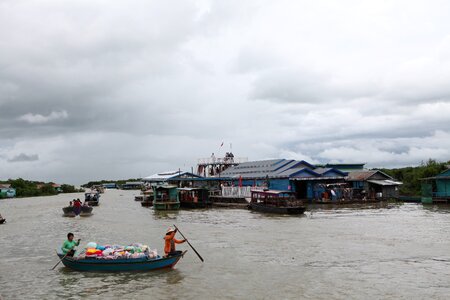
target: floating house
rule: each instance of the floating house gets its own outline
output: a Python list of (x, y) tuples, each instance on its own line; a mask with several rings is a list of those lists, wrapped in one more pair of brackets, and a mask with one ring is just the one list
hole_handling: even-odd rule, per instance
[(184, 208), (204, 208), (211, 207), (212, 203), (209, 197), (209, 190), (204, 188), (178, 188), (178, 197), (180, 202), (180, 206)]
[(180, 207), (180, 202), (178, 196), (177, 186), (171, 185), (154, 185), (153, 188), (153, 192), (154, 197), (153, 202), (153, 206), (155, 210), (178, 210)]
[(53, 183), (52, 186), (56, 191), (58, 193), (64, 192), (63, 191), (62, 186), (59, 184)]
[(116, 183), (104, 183), (102, 184), (103, 188), (108, 189), (117, 189), (118, 187)]
[(145, 183), (149, 183), (153, 185), (169, 184), (173, 184), (180, 185), (180, 182), (187, 182), (198, 179), (201, 179), (202, 177), (198, 175), (192, 173), (179, 170), (180, 171), (171, 171), (154, 174), (150, 176), (144, 178), (141, 180)]
[(429, 203), (450, 203), (450, 166), (447, 170), (435, 176), (421, 179), (422, 181), (422, 203), (428, 204)]
[(126, 183), (122, 185), (122, 189), (127, 190), (137, 189), (141, 189), (144, 185), (144, 182), (140, 181), (136, 181), (138, 182), (126, 182)]
[(16, 190), (15, 188), (11, 188), (11, 185), (9, 184), (0, 184), (0, 198), (14, 198), (16, 195)]
[(315, 188), (319, 185), (340, 182), (344, 182), (347, 173), (333, 168), (327, 168), (321, 167), (317, 168), (313, 165), (305, 161), (290, 160), (282, 159), (275, 159), (273, 160), (253, 161), (239, 164), (224, 171), (220, 176), (230, 178), (234, 186), (246, 186), (259, 187), (276, 190), (286, 190), (294, 192), (297, 198), (302, 199), (312, 199), (320, 192)]
[(365, 197), (369, 199), (380, 198), (398, 198), (399, 194), (399, 186), (402, 182), (397, 181), (390, 176), (379, 170), (365, 170), (361, 171), (355, 171), (349, 172), (347, 177), (346, 182), (350, 183), (353, 190), (353, 196), (359, 198), (363, 198)]

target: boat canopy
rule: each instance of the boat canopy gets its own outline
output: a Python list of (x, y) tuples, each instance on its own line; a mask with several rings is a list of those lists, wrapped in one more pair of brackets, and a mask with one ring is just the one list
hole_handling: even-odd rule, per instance
[(286, 194), (286, 195), (290, 195), (295, 194), (291, 191), (287, 190), (251, 190), (251, 193), (254, 194), (267, 195), (271, 195), (273, 196), (278, 195), (278, 196)]

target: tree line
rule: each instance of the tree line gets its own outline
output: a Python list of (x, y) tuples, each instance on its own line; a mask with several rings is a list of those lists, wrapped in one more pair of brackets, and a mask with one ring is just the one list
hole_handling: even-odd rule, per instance
[(115, 183), (117, 187), (121, 186), (127, 182), (134, 182), (141, 181), (140, 177), (139, 179), (135, 179), (117, 180), (106, 180), (94, 181), (90, 181), (87, 183), (80, 186), (85, 187), (87, 188), (96, 185), (100, 185), (110, 183)]
[(404, 183), (399, 188), (400, 195), (411, 196), (420, 196), (421, 192), (421, 181), (420, 179), (424, 178), (433, 177), (439, 174), (448, 169), (449, 164), (450, 166), (450, 161), (444, 162), (439, 162), (433, 159), (429, 159), (428, 161), (422, 162), (419, 166), (413, 167), (409, 167), (389, 169), (379, 169), (383, 172)]
[(46, 196), (55, 195), (59, 193), (69, 193), (80, 192), (81, 190), (75, 188), (75, 186), (67, 184), (62, 184), (59, 188), (55, 188), (53, 182), (49, 182), (47, 183), (43, 182), (26, 180), (21, 178), (16, 179), (9, 179), (6, 181), (0, 181), (0, 184), (10, 184), (12, 189), (13, 187), (16, 191), (16, 197), (23, 197)]

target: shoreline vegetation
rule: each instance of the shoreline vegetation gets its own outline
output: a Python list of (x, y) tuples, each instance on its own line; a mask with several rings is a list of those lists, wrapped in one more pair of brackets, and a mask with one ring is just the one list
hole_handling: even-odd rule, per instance
[(435, 176), (441, 173), (446, 170), (450, 167), (450, 161), (444, 162), (439, 162), (430, 158), (427, 162), (422, 162), (419, 166), (413, 167), (409, 167), (389, 169), (382, 168), (377, 169), (383, 172), (404, 183), (399, 187), (399, 192), (401, 196), (421, 196), (421, 179)]
[[(439, 162), (430, 158), (427, 162), (422, 162), (419, 166), (388, 169), (389, 168), (375, 168), (372, 170), (379, 170), (404, 183), (400, 187), (400, 196), (421, 196), (421, 179), (435, 176), (444, 171), (450, 166), (450, 161), (444, 162)], [(68, 193), (83, 192), (84, 188), (88, 188), (92, 186), (110, 183), (115, 183), (118, 187), (130, 181), (140, 181), (140, 178), (135, 178), (123, 180), (108, 180), (90, 181), (82, 185), (80, 189), (77, 189), (74, 185), (64, 184), (58, 185), (52, 182), (44, 183), (46, 182), (32, 181), (31, 181), (20, 178), (16, 179), (9, 179), (5, 181), (0, 181), (0, 184), (10, 184), (12, 188), (16, 189), (16, 198), (26, 197), (45, 196), (55, 195), (61, 193)]]
[[(0, 181), (0, 185), (3, 184), (8, 184), (12, 188), (16, 190), (15, 198), (31, 197), (56, 195), (60, 193), (70, 193), (81, 192), (85, 189), (77, 189), (75, 186), (67, 184), (61, 184), (61, 185), (50, 182), (31, 181), (20, 178), (17, 179), (9, 179), (5, 181)], [(0, 199), (2, 198), (2, 194), (0, 192)]]
[(90, 181), (87, 183), (81, 185), (81, 187), (87, 188), (104, 184), (115, 183), (117, 187), (118, 186), (121, 186), (127, 182), (134, 182), (141, 181), (141, 178), (129, 178), (131, 179), (112, 180), (104, 180), (94, 181)]

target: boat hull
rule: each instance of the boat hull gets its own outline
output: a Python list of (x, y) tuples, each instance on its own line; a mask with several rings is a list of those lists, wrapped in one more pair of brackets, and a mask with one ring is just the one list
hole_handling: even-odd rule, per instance
[(153, 202), (151, 201), (142, 201), (141, 204), (141, 206), (146, 207), (151, 207), (153, 206)]
[(249, 205), (249, 209), (260, 212), (268, 213), (283, 214), (302, 214), (306, 211), (306, 207), (301, 206), (285, 207), (279, 207), (266, 205), (262, 205), (257, 203), (250, 203)]
[(180, 203), (178, 202), (155, 202), (154, 200), (153, 205), (154, 209), (157, 210), (178, 210), (180, 207)]
[(180, 202), (180, 207), (183, 208), (189, 208), (193, 209), (198, 208), (207, 208), (212, 207), (212, 203), (210, 202)]
[[(62, 208), (64, 215), (65, 216), (69, 216), (73, 217), (77, 215), (75, 211), (74, 212), (74, 207), (71, 207), (70, 206)], [(88, 215), (92, 214), (93, 207), (87, 206), (82, 206), (79, 214), (82, 215)]]
[[(62, 260), (62, 263), (67, 267), (76, 271), (91, 272), (124, 272), (145, 271), (149, 271), (174, 267), (179, 260), (184, 254), (186, 251), (178, 255), (167, 257), (160, 257), (153, 259), (142, 258), (138, 259), (119, 259), (115, 260), (97, 259), (75, 259), (71, 257), (67, 257)], [(65, 254), (57, 253), (61, 260)]]

